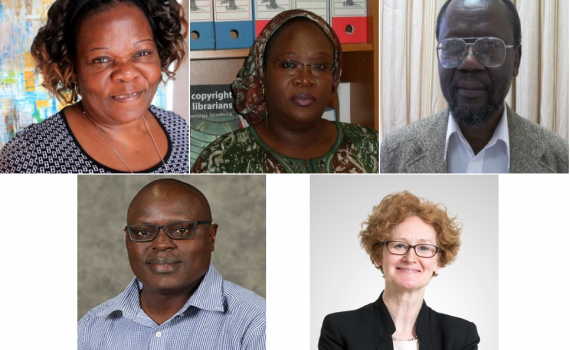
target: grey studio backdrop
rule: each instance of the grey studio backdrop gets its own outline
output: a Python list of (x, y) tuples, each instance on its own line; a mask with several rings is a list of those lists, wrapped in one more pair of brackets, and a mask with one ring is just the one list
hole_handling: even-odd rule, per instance
[(383, 175), (379, 176), (311, 176), (311, 259), (311, 321), (311, 348), (316, 349), (323, 319), (329, 313), (354, 310), (377, 300), (384, 287), (384, 280), (380, 271), (374, 268), (368, 256), (360, 246), (358, 235), (362, 223), (386, 195), (405, 190), (436, 203), (444, 204), (453, 216), (457, 215), (463, 226), (461, 237), (462, 244), (455, 263), (439, 270), (439, 276), (433, 278), (426, 288), (425, 303), (435, 311), (466, 319), (476, 324), (481, 341), (479, 349), (498, 350), (498, 175)]
[(126, 223), (126, 210), (134, 195), (145, 185), (154, 180), (161, 178), (173, 178), (189, 183), (203, 192), (209, 201), (214, 222), (219, 225), (212, 261), (224, 279), (234, 282), (265, 297), (266, 293), (266, 180), (264, 175), (230, 175), (198, 175), (164, 176), (131, 175), (109, 176), (78, 175), (78, 319), (92, 308), (121, 293), (134, 276), (129, 265), (125, 245), (125, 235), (122, 230)]

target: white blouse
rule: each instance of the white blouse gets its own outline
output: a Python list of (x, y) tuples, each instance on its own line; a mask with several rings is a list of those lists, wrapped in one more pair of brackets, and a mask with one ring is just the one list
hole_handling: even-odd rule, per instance
[(417, 339), (413, 341), (393, 341), (394, 350), (419, 350), (419, 342)]

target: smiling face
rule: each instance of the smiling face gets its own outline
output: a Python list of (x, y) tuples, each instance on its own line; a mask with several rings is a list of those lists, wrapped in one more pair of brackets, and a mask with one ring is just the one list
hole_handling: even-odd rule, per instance
[[(399, 290), (419, 290), (425, 288), (431, 279), (432, 275), (439, 270), (438, 254), (431, 258), (421, 258), (416, 255), (413, 248), (410, 248), (406, 255), (395, 255), (388, 252), (386, 246), (384, 245), (379, 248), (382, 249), (382, 257), (374, 259), (375, 265), (382, 266), (386, 281), (386, 285)], [(410, 245), (425, 244), (438, 245), (437, 240), (436, 233), (432, 226), (425, 223), (418, 217), (414, 216), (407, 218), (392, 230), (390, 241), (400, 241)]]
[(319, 122), (333, 92), (333, 74), (327, 74), (318, 78), (313, 75), (309, 66), (304, 67), (299, 74), (291, 76), (284, 70), (275, 69), (273, 61), (278, 60), (293, 60), (305, 64), (324, 63), (332, 65), (334, 61), (334, 55), (333, 46), (330, 40), (316, 24), (309, 20), (297, 20), (293, 19), (282, 27), (270, 40), (265, 51), (265, 68), (265, 73), (263, 81), (267, 106), (269, 122), (283, 123), (295, 128), (301, 128), (314, 125)]
[[(143, 284), (145, 290), (160, 293), (167, 293), (185, 291), (192, 292), (200, 282), (208, 270), (212, 252), (214, 248), (217, 225), (202, 224), (197, 226), (195, 238), (183, 240), (173, 240), (161, 229), (157, 237), (152, 242), (132, 242), (126, 234), (126, 244), (130, 265), (135, 275)], [(130, 205), (127, 216), (127, 225), (145, 224), (156, 225), (163, 225), (174, 222), (211, 220), (211, 215), (206, 201), (200, 193), (181, 183), (173, 180), (159, 180), (147, 186), (137, 194)]]
[[(452, 114), (459, 124), (469, 126), (482, 124), (489, 120), (498, 111), (502, 111), (502, 104), (510, 88), (513, 77), (517, 76), (520, 63), (521, 46), (515, 48), (507, 49), (505, 62), (501, 66), (494, 68), (488, 68), (481, 64), (469, 48), (465, 59), (457, 68), (451, 69), (444, 68), (439, 63), (439, 74), (442, 91), (450, 107)], [(494, 37), (502, 39), (508, 45), (514, 45), (514, 32), (513, 27), (509, 19), (511, 15), (501, 1), (475, 0), (457, 0), (450, 3), (442, 19), (438, 41), (451, 38), (465, 38)], [(474, 40), (465, 40), (469, 43)]]
[(83, 107), (91, 117), (103, 123), (112, 124), (124, 124), (140, 118), (150, 105), (161, 79), (161, 64), (151, 28), (145, 15), (137, 6), (126, 4), (119, 4), (106, 10), (87, 17), (79, 26), (76, 37), (76, 54), (73, 80), (78, 84), (83, 103)]

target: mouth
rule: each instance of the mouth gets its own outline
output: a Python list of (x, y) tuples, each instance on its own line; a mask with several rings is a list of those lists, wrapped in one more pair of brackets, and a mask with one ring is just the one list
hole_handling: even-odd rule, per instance
[(180, 267), (182, 263), (181, 261), (169, 258), (156, 258), (145, 262), (145, 265), (152, 271), (156, 273), (168, 273), (176, 271)]
[(144, 90), (140, 90), (142, 91), (128, 92), (122, 93), (114, 95), (111, 96), (112, 99), (119, 102), (129, 102), (134, 101), (139, 99), (142, 94), (143, 94)]
[(421, 271), (417, 269), (403, 268), (397, 267), (396, 269), (404, 273), (421, 273)]
[(310, 106), (313, 102), (317, 101), (315, 97), (309, 94), (301, 93), (294, 95), (291, 99), (294, 103), (300, 106), (305, 107)]

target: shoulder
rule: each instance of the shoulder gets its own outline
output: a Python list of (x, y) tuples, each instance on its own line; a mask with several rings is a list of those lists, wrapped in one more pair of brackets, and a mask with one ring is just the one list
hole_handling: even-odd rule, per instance
[(330, 325), (334, 324), (338, 325), (354, 327), (356, 321), (359, 325), (361, 323), (359, 322), (370, 321), (374, 322), (375, 317), (374, 310), (374, 304), (372, 303), (364, 306), (358, 309), (354, 310), (332, 313), (326, 316), (323, 322), (323, 327), (325, 327), (325, 324)]
[(343, 349), (347, 348), (354, 349), (370, 348), (376, 342), (378, 335), (377, 325), (374, 308), (374, 304), (369, 304), (356, 310), (333, 313), (326, 316), (323, 321), (318, 345), (320, 349)]
[(404, 144), (414, 140), (421, 140), (433, 138), (433, 131), (440, 131), (447, 128), (448, 115), (447, 110), (445, 110), (439, 113), (412, 123), (404, 127), (397, 129), (386, 136), (382, 143), (382, 149), (387, 148), (386, 151), (391, 151), (400, 146), (404, 145)]
[(437, 339), (431, 339), (438, 343), (447, 344), (449, 348), (466, 349), (476, 349), (480, 339), (478, 334), (476, 325), (472, 322), (461, 318), (437, 312), (428, 307), (427, 308), (429, 312), (430, 332)]
[(542, 145), (556, 151), (568, 153), (568, 142), (552, 131), (540, 125), (522, 117), (515, 113), (509, 122), (516, 124), (513, 132), (518, 133), (522, 133), (531, 141), (539, 145)]
[(176, 113), (171, 111), (167, 111), (153, 105), (148, 108), (156, 117), (166, 128), (170, 133), (175, 132), (182, 132), (188, 135), (189, 126), (185, 120), (181, 116)]
[(14, 173), (15, 172), (41, 172), (41, 165), (39, 165), (37, 159), (42, 152), (48, 152), (50, 157), (57, 153), (57, 150), (64, 146), (68, 142), (73, 142), (73, 140), (69, 140), (64, 121), (61, 113), (57, 113), (39, 123), (32, 124), (16, 134), (15, 137), (0, 149), (0, 172)]
[(252, 315), (259, 316), (265, 316), (266, 308), (266, 300), (254, 292), (247, 289), (227, 280), (223, 280), (223, 284), (222, 286), (224, 295), (227, 301), (229, 309), (234, 308), (238, 308), (242, 309), (242, 312), (248, 312)]
[(239, 334), (243, 334), (242, 344), (243, 348), (252, 349), (265, 349), (266, 337), (266, 303), (265, 299), (253, 292), (229, 281), (223, 280), (222, 288), (227, 307), (226, 314), (233, 326), (232, 332)]
[(371, 128), (363, 125), (340, 122), (339, 124), (342, 128), (345, 134), (350, 137), (365, 137), (378, 138), (378, 132)]
[(112, 319), (107, 318), (103, 311), (104, 311), (114, 304), (115, 304), (119, 296), (117, 296), (111, 299), (110, 299), (88, 311), (78, 322), (78, 339), (79, 343), (83, 343), (88, 339), (92, 337), (97, 337), (97, 334), (104, 332), (106, 322), (112, 322)]
[(509, 136), (515, 143), (512, 147), (517, 147), (517, 142), (525, 142), (534, 148), (538, 147), (556, 154), (567, 162), (568, 162), (569, 145), (567, 141), (552, 131), (538, 124), (524, 118), (515, 113), (511, 113), (509, 120), (509, 126), (510, 132)]
[(235, 166), (239, 164), (242, 160), (243, 153), (247, 153), (250, 155), (261, 149), (260, 146), (251, 135), (250, 131), (250, 127), (234, 131), (230, 133), (221, 136), (206, 146), (199, 155), (195, 165), (194, 165), (191, 172), (208, 173), (218, 173), (235, 172)]
[(468, 331), (470, 327), (475, 326), (473, 322), (457, 317), (437, 312), (432, 309), (428, 307), (431, 322), (434, 322), (438, 325), (443, 329), (449, 331), (458, 331), (456, 332), (464, 331), (464, 332)]
[[(407, 126), (398, 129), (390, 133), (382, 139), (380, 150), (381, 173), (390, 173), (407, 172), (406, 167), (408, 163), (418, 159), (427, 157), (436, 158), (429, 161), (428, 164), (437, 164), (439, 155), (443, 158), (449, 113), (446, 108), (439, 113), (415, 122)], [(415, 171), (428, 172), (438, 172), (432, 168), (420, 170), (416, 169)]]

